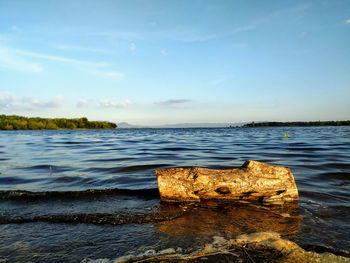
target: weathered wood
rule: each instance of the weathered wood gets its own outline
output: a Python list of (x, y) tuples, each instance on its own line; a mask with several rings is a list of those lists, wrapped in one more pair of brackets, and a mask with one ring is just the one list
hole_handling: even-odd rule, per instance
[(253, 200), (266, 202), (283, 201), (291, 201), (298, 200), (298, 192), (293, 175), (289, 168), (280, 166), (272, 165), (260, 162), (248, 160), (239, 168), (227, 170), (216, 170), (198, 167), (188, 168), (179, 168), (157, 169), (156, 172), (161, 201), (174, 202), (193, 201), (197, 202), (207, 199), (222, 199)]

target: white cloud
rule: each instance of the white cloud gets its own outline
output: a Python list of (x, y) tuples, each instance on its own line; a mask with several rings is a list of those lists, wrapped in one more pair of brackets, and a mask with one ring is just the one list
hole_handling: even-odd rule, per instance
[(100, 106), (103, 107), (115, 107), (116, 105), (115, 101), (114, 100), (102, 99), (100, 102)]
[(193, 32), (187, 32), (183, 31), (185, 32), (177, 32), (170, 36), (170, 39), (177, 41), (188, 43), (201, 42), (205, 42), (213, 40), (217, 38), (218, 37), (214, 34), (200, 34)]
[(167, 50), (164, 48), (160, 51), (163, 56), (167, 56), (168, 54)]
[(56, 56), (17, 49), (9, 48), (4, 47), (0, 46), (0, 66), (10, 69), (19, 71), (28, 72), (42, 72), (43, 70), (42, 66), (37, 63), (29, 62), (22, 57), (26, 57), (42, 59), (51, 61), (55, 61), (72, 65), (81, 70), (94, 74), (101, 76), (122, 80), (124, 77), (123, 73), (112, 71), (105, 68), (112, 66), (108, 63), (104, 62), (95, 62), (73, 59), (72, 58)]
[(88, 102), (84, 99), (80, 99), (82, 98), (78, 99), (76, 103), (76, 107), (80, 108), (84, 107), (87, 103)]
[(160, 101), (153, 103), (160, 106), (172, 107), (177, 108), (187, 108), (187, 104), (192, 101), (188, 99), (169, 99), (171, 100)]
[(350, 19), (349, 19), (345, 21), (345, 23), (350, 24)]
[(300, 4), (295, 6), (283, 9), (279, 9), (268, 15), (254, 20), (244, 25), (234, 28), (229, 35), (230, 35), (243, 32), (255, 30), (260, 26), (264, 24), (275, 20), (276, 18), (281, 17), (286, 19), (289, 15), (290, 16), (296, 17), (294, 16), (296, 15), (300, 16), (304, 14), (307, 9), (309, 8), (309, 4)]
[(107, 77), (116, 78), (114, 79), (122, 80), (124, 79), (124, 75), (123, 73), (111, 71), (112, 72), (104, 72), (103, 74)]
[[(287, 20), (291, 18), (302, 17), (306, 14), (306, 11), (310, 8), (310, 4), (297, 4), (297, 5), (283, 9), (272, 11), (266, 16), (257, 17), (252, 20), (247, 20), (242, 24), (232, 24), (229, 30), (225, 31), (220, 30), (212, 31), (209, 28), (205, 29), (194, 26), (179, 26), (165, 30), (156, 30), (152, 29), (136, 31), (109, 31), (93, 32), (91, 34), (130, 42), (147, 39), (158, 40), (170, 40), (188, 43), (207, 42), (221, 38), (225, 38), (244, 32), (253, 31), (265, 24), (272, 23), (284, 18)], [(149, 25), (157, 25), (157, 23), (150, 22)]]
[(100, 101), (100, 105), (101, 107), (110, 108), (124, 108), (132, 104), (129, 100), (123, 100), (119, 102), (115, 102), (115, 100), (113, 99), (103, 99)]
[(227, 81), (227, 78), (223, 76), (222, 76), (220, 77), (219, 77), (211, 81), (210, 84), (214, 86), (219, 86)]
[(43, 71), (43, 68), (40, 64), (36, 63), (30, 62), (14, 54), (11, 49), (8, 49), (0, 46), (0, 67), (1, 67), (17, 71), (32, 73), (38, 73)]
[(33, 97), (24, 97), (22, 100), (22, 102), (25, 107), (32, 108), (59, 108), (64, 99), (65, 98), (61, 95), (59, 95), (54, 98), (49, 100), (43, 101)]
[(7, 35), (1, 34), (0, 34), (0, 43), (3, 42), (3, 43), (8, 42), (12, 39)]
[(13, 103), (15, 99), (13, 95), (7, 92), (1, 92), (0, 95), (0, 109), (5, 110), (11, 108)]
[(17, 97), (12, 94), (8, 92), (1, 92), (0, 95), (0, 109), (2, 110), (14, 112), (12, 111), (21, 111), (25, 110), (28, 111), (32, 110), (39, 109), (58, 108), (62, 106), (62, 102), (64, 101), (64, 97), (60, 95), (59, 95), (54, 98), (46, 100), (41, 100), (37, 98), (33, 97), (26, 96), (21, 98)]
[(246, 43), (234, 43), (230, 46), (233, 48), (238, 49), (243, 49), (248, 47), (248, 44)]
[(56, 45), (55, 48), (59, 50), (75, 51), (82, 52), (103, 53), (106, 54), (114, 54), (115, 52), (110, 50), (100, 49), (85, 47), (70, 45)]
[(78, 98), (76, 101), (76, 105), (75, 103), (76, 108), (95, 107), (96, 105), (96, 101), (93, 99), (88, 99)]
[(105, 71), (93, 70), (89, 70), (89, 73), (99, 76), (103, 77), (110, 78), (117, 80), (119, 80), (119, 81), (124, 79), (124, 74), (120, 72), (112, 71)]
[[(143, 30), (144, 31), (127, 32), (113, 31), (95, 32), (91, 34), (98, 36), (101, 36), (113, 39), (117, 39), (125, 41), (133, 41), (144, 40), (149, 38), (154, 39), (168, 39), (186, 43), (199, 42), (204, 42), (212, 40), (217, 38), (217, 34), (210, 34), (199, 32), (194, 29), (181, 28), (176, 29), (164, 31), (147, 31)], [(129, 47), (130, 51), (133, 46), (134, 42)]]
[(246, 25), (235, 28), (232, 32), (233, 33), (238, 33), (248, 31), (255, 30), (257, 26), (260, 22), (256, 22), (249, 25)]
[(236, 75), (232, 73), (228, 73), (226, 74), (215, 76), (210, 80), (208, 81), (208, 85), (209, 84), (215, 87), (222, 86), (223, 84), (227, 84), (231, 82), (232, 80), (236, 78)]
[(136, 51), (136, 47), (135, 43), (131, 43), (130, 46), (130, 48), (129, 48), (131, 52), (132, 52)]
[(148, 23), (150, 24), (149, 25), (153, 27), (157, 26), (157, 22), (153, 21), (152, 21)]
[(126, 107), (130, 105), (132, 103), (130, 101), (126, 99), (126, 100), (121, 101), (117, 104), (121, 107)]
[(90, 67), (102, 67), (109, 66), (109, 64), (104, 62), (92, 62), (88, 61), (80, 60), (64, 57), (50, 55), (39, 53), (28, 51), (16, 49), (8, 48), (8, 50), (14, 54), (25, 56), (33, 57), (47, 60), (56, 61), (66, 63), (83, 66)]
[(120, 39), (124, 40), (131, 41), (135, 39), (143, 39), (145, 33), (134, 32), (120, 31), (99, 31), (101, 32), (96, 32), (90, 33), (93, 35), (106, 37), (114, 39)]

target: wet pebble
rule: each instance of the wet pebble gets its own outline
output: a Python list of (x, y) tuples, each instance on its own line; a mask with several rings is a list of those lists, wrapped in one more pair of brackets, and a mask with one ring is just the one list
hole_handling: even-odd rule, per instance
[(131, 261), (133, 259), (134, 259), (135, 256), (133, 255), (128, 255), (121, 257), (114, 260), (113, 263), (125, 263)]
[(180, 253), (179, 254), (183, 252), (183, 249), (180, 247), (179, 246), (176, 250), (176, 253)]
[(142, 255), (143, 256), (149, 256), (147, 257), (152, 256), (156, 254), (156, 251), (154, 250), (149, 250), (145, 251)]
[(226, 245), (228, 241), (224, 238), (220, 236), (214, 236), (213, 239), (214, 239), (213, 244), (215, 247), (224, 246)]
[(164, 249), (158, 252), (159, 255), (170, 254), (174, 254), (176, 252), (174, 248), (166, 248), (168, 249)]

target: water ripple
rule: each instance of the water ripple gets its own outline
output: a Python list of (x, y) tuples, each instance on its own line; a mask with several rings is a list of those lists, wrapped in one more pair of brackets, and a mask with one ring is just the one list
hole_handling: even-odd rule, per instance
[[(300, 195), (299, 209), (303, 219), (300, 230), (295, 237), (303, 243), (343, 248), (350, 244), (349, 231), (350, 177), (350, 127), (283, 127), (278, 128), (244, 129), (147, 129), (103, 130), (47, 131), (0, 131), (0, 212), (1, 230), (8, 235), (8, 239), (19, 240), (18, 232), (7, 223), (25, 223), (20, 225), (21, 231), (28, 234), (39, 226), (51, 229), (45, 241), (38, 242), (38, 247), (61, 233), (46, 225), (62, 221), (60, 227), (70, 228), (64, 224), (82, 222), (99, 225), (106, 217), (111, 226), (115, 223), (120, 229), (108, 229), (120, 237), (119, 246), (125, 243), (126, 249), (131, 245), (138, 242), (136, 237), (145, 237), (144, 231), (149, 231), (147, 235), (160, 239), (150, 224), (159, 221), (145, 220), (142, 227), (136, 227), (133, 221), (126, 216), (141, 213), (147, 208), (159, 203), (159, 197), (154, 170), (158, 168), (199, 166), (217, 169), (229, 169), (239, 167), (247, 160), (255, 160), (288, 167), (293, 171)], [(178, 228), (174, 228), (171, 224), (167, 224), (167, 228), (177, 231), (193, 220), (195, 226), (200, 219), (194, 211), (193, 217), (176, 219)], [(96, 242), (106, 247), (110, 242), (109, 231), (104, 228), (95, 231), (92, 237), (107, 240)], [(81, 231), (76, 231), (76, 240), (83, 239), (82, 235), (91, 228), (82, 226)], [(0, 241), (5, 244), (0, 251), (7, 251), (12, 244), (8, 241)], [(120, 222), (116, 214), (126, 215)], [(126, 229), (124, 235), (119, 234), (121, 228)], [(289, 138), (283, 138), (286, 131), (290, 134)], [(182, 240), (182, 234), (173, 239)], [(117, 225), (122, 221), (130, 223)], [(215, 215), (208, 222), (219, 216)], [(67, 230), (66, 236), (72, 232)], [(171, 242), (165, 238), (163, 242)], [(194, 231), (192, 226), (188, 231)]]

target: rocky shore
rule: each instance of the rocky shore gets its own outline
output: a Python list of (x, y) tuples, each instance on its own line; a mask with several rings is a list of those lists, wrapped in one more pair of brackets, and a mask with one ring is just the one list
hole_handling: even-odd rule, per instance
[(184, 248), (170, 248), (157, 251), (150, 249), (138, 254), (131, 254), (111, 260), (109, 259), (84, 259), (81, 263), (142, 263), (140, 262), (157, 263), (194, 262), (219, 263), (233, 262), (248, 263), (268, 262), (289, 263), (300, 263), (304, 262), (317, 263), (330, 263), (328, 262), (341, 263), (350, 262), (350, 252), (344, 251), (335, 254), (343, 254), (337, 255), (328, 252), (318, 253), (311, 251), (306, 251), (295, 243), (289, 240), (281, 238), (279, 234), (274, 232), (259, 232), (257, 233), (240, 235), (233, 239), (228, 240), (219, 236), (213, 236), (213, 242), (207, 244), (201, 249), (188, 253)]

